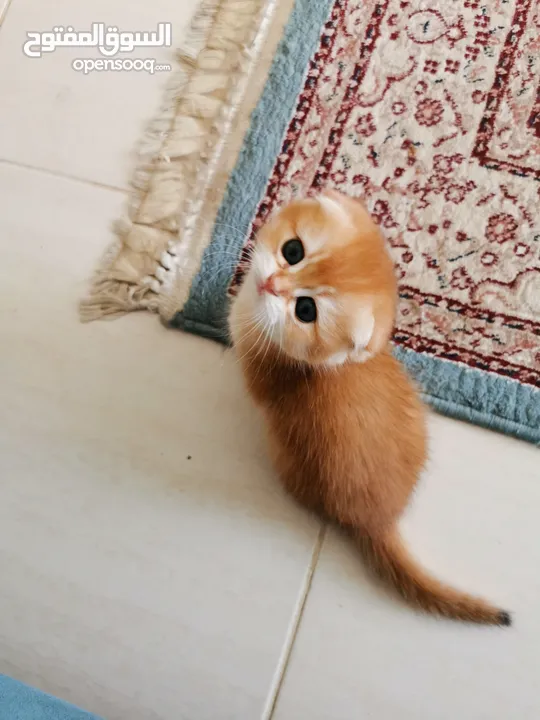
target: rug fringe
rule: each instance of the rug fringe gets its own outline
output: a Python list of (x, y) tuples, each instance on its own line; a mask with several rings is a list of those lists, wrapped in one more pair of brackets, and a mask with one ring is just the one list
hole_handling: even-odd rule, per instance
[(116, 239), (105, 254), (94, 277), (89, 294), (80, 302), (80, 317), (83, 322), (104, 318), (113, 318), (135, 310), (159, 311), (159, 296), (167, 275), (187, 261), (181, 250), (178, 235), (182, 228), (188, 226), (197, 204), (197, 182), (201, 174), (201, 165), (211, 165), (222, 134), (221, 125), (230, 114), (238, 80), (251, 60), (249, 50), (257, 33), (257, 24), (267, 0), (203, 0), (193, 19), (184, 44), (177, 54), (179, 65), (167, 88), (164, 102), (160, 114), (148, 127), (138, 150), (138, 166), (134, 174), (127, 216), (115, 224)]

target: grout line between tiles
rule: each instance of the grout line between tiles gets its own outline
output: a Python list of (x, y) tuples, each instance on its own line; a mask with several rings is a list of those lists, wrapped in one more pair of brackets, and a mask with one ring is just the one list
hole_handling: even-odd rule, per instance
[(7, 1), (2, 9), (1, 8), (0, 15), (0, 28), (1, 28), (6, 17), (9, 9), (13, 1), (14, 0), (7, 0)]
[(326, 533), (327, 526), (324, 522), (319, 530), (301, 592), (293, 617), (288, 629), (283, 648), (268, 696), (261, 720), (272, 720), (279, 696), (286, 674), (293, 647), (295, 643), (312, 584), (315, 572)]
[(79, 183), (113, 191), (125, 194), (129, 192), (128, 188), (124, 188), (70, 175), (23, 163), (6, 159), (0, 158), (0, 165), (2, 164), (21, 169), (28, 170), (54, 177), (55, 178), (73, 181)]

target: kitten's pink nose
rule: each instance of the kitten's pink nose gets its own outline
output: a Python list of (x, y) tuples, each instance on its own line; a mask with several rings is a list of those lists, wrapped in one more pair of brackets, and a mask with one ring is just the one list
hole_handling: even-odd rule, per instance
[(270, 275), (264, 282), (259, 280), (258, 287), (258, 292), (261, 296), (265, 291), (273, 295), (277, 295), (277, 293), (274, 284), (274, 275)]

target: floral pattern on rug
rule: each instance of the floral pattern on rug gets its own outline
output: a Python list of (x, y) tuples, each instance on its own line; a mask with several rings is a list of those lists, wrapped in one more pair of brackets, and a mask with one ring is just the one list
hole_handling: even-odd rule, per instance
[[(254, 232), (275, 208), (293, 198), (331, 186), (362, 199), (380, 224), (390, 244), (400, 280), (401, 299), (395, 336), (396, 342), (404, 347), (510, 377), (530, 385), (540, 385), (540, 48), (540, 2), (534, 0), (443, 0), (436, 4), (417, 0), (337, 0), (312, 61), (271, 177), (253, 223)], [(232, 292), (241, 281), (249, 255), (253, 232), (231, 285)]]

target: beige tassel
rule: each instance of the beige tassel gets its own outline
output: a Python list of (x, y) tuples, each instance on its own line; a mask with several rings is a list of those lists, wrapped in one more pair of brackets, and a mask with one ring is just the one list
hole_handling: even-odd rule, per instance
[(204, 0), (192, 21), (184, 46), (177, 54), (179, 66), (168, 88), (161, 113), (147, 130), (139, 149), (139, 163), (134, 175), (128, 217), (115, 225), (117, 239), (107, 252), (94, 278), (89, 295), (80, 304), (81, 321), (116, 317), (135, 310), (159, 311), (160, 293), (185, 260), (186, 253), (183, 229), (190, 226), (189, 213), (200, 204), (201, 186), (209, 182), (209, 172), (231, 116), (240, 78), (255, 59), (249, 51), (256, 42), (261, 19), (273, 8), (275, 0)]

